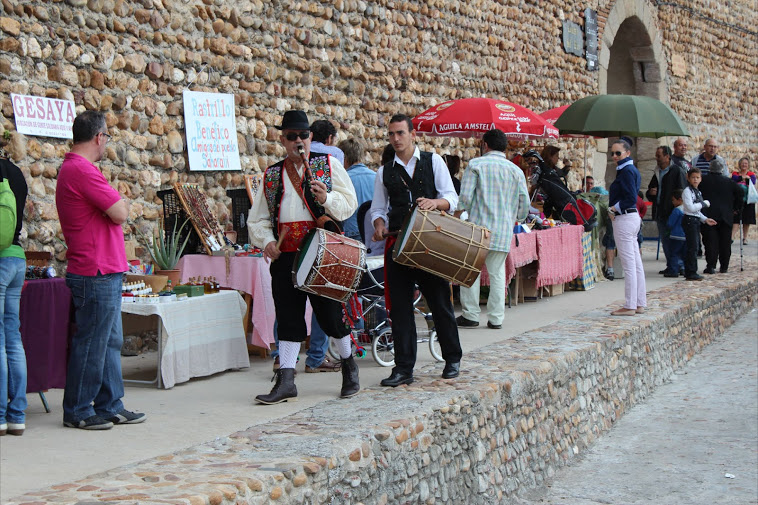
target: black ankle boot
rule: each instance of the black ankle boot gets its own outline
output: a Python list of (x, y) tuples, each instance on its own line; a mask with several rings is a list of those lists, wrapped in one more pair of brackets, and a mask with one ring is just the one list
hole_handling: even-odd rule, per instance
[(348, 398), (358, 393), (360, 389), (359, 380), (359, 372), (357, 364), (353, 356), (342, 360), (341, 370), (343, 379), (340, 397), (343, 398)]
[(295, 372), (294, 368), (280, 368), (275, 372), (276, 382), (269, 395), (259, 395), (255, 397), (255, 400), (260, 403), (269, 405), (276, 404), (287, 401), (297, 401), (297, 389), (294, 382), (294, 378)]

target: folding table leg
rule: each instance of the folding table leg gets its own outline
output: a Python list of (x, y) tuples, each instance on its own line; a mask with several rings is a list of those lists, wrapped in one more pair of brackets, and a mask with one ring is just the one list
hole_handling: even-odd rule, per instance
[(39, 393), (38, 391), (39, 396), (44, 408), (46, 413), (50, 413), (51, 411), (49, 407), (49, 405), (44, 394), (44, 392), (40, 391)]

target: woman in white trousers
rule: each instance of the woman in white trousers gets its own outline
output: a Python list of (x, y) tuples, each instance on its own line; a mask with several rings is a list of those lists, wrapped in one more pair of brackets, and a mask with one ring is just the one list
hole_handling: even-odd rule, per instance
[(641, 178), (638, 169), (634, 166), (630, 151), (631, 147), (627, 140), (620, 139), (611, 146), (612, 159), (617, 162), (616, 177), (609, 190), (609, 213), (613, 223), (614, 238), (619, 256), (625, 273), (625, 303), (623, 308), (615, 310), (611, 314), (615, 316), (630, 316), (643, 313), (646, 306), (646, 288), (644, 271), (637, 240), (637, 236), (641, 226), (641, 218), (636, 207), (637, 197), (641, 184)]

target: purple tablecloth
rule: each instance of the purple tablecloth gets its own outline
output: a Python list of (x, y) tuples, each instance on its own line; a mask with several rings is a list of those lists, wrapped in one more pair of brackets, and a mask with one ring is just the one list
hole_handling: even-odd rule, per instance
[(20, 310), (21, 333), (27, 361), (27, 392), (37, 392), (55, 388), (64, 388), (66, 379), (67, 351), (72, 313), (72, 296), (62, 277), (53, 279), (39, 279), (26, 281), (21, 295)]

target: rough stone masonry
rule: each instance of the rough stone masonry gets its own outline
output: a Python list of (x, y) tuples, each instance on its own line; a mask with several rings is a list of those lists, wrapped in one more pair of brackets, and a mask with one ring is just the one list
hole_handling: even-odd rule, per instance
[[(242, 188), (242, 173), (258, 172), (283, 154), (274, 126), (288, 108), (303, 108), (315, 119), (327, 117), (340, 123), (340, 139), (353, 135), (367, 141), (374, 167), (386, 140), (386, 120), (397, 110), (413, 115), (444, 100), (475, 96), (498, 96), (540, 112), (607, 89), (608, 75), (588, 71), (585, 59), (562, 51), (562, 21), (570, 21), (582, 26), (585, 7), (597, 10), (600, 43), (630, 23), (635, 24), (634, 48), (621, 41), (611, 47), (611, 59), (599, 65), (613, 65), (615, 54), (633, 54), (634, 64), (628, 68), (629, 78), (663, 84), (662, 96), (685, 121), (693, 134), (690, 155), (710, 134), (718, 137), (728, 162), (748, 153), (754, 163), (758, 93), (751, 83), (758, 70), (758, 40), (746, 21), (755, 17), (753, 0), (735, 0), (727, 6), (699, 0), (654, 4), (642, 0), (558, 1), (430, 0), (423, 2), (347, 0), (316, 1), (208, 0), (1, 0), (0, 5), (0, 140), (25, 174), (30, 190), (22, 236), (25, 248), (52, 251), (61, 262), (65, 255), (54, 200), (57, 171), (68, 145), (64, 140), (25, 136), (16, 132), (10, 93), (74, 100), (77, 111), (96, 109), (105, 112), (112, 139), (101, 167), (107, 179), (133, 204), (125, 233), (133, 239), (133, 226), (148, 234), (159, 218), (162, 204), (156, 193), (177, 181), (197, 183), (213, 199), (217, 216), (225, 224), (229, 219), (227, 188)], [(182, 92), (186, 89), (234, 94), (243, 172), (187, 172)], [(465, 161), (478, 155), (474, 140), (425, 139), (440, 152), (461, 153)], [(556, 140), (577, 168), (582, 158), (581, 140)], [(605, 170), (605, 155), (590, 157), (590, 170)], [(588, 140), (603, 152), (603, 141)]]

